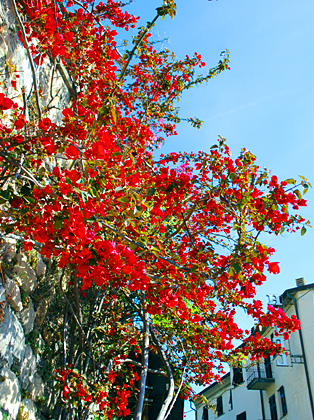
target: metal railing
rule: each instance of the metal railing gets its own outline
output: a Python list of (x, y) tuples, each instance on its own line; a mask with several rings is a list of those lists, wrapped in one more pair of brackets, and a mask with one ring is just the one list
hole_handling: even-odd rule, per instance
[(255, 379), (272, 379), (273, 377), (274, 376), (270, 375), (270, 372), (267, 372), (266, 369), (262, 368), (258, 368), (257, 366), (253, 366), (255, 367), (247, 368), (247, 382), (248, 384), (254, 380)]

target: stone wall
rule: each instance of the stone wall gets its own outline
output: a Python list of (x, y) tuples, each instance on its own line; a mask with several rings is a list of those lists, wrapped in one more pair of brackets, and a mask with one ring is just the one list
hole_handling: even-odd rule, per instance
[[(45, 275), (49, 261), (44, 262), (36, 252), (28, 253), (21, 251), (21, 239), (12, 235), (2, 237), (0, 267), (0, 420), (4, 419), (33, 420), (41, 418), (45, 418), (39, 409), (47, 404), (47, 400), (52, 398), (44, 385), (43, 377), (44, 371), (39, 349), (45, 344), (42, 338), (40, 329), (47, 310), (47, 299), (38, 300), (35, 305), (33, 297), (38, 283)], [(0, 0), (0, 91), (23, 106), (26, 98), (28, 102), (27, 119), (35, 118), (32, 114), (32, 101), (33, 81), (31, 67), (25, 50), (17, 37), (18, 26), (13, 13), (11, 0)], [(49, 116), (54, 123), (62, 117), (61, 111), (69, 102), (73, 95), (72, 84), (64, 67), (52, 58), (47, 57), (42, 65), (36, 67), (37, 80), (42, 93), (40, 98), (44, 116)], [(12, 87), (11, 81), (16, 81), (16, 87)]]
[[(11, 0), (0, 0), (0, 91), (23, 106), (23, 96), (29, 100), (29, 109), (35, 101), (32, 97), (33, 91), (33, 80), (31, 68), (26, 51), (16, 35), (19, 28), (13, 13)], [(52, 57), (46, 57), (41, 65), (35, 66), (38, 86), (42, 92), (40, 98), (43, 111), (43, 116), (48, 116), (55, 122), (62, 118), (61, 110), (67, 106), (71, 97), (75, 96), (75, 91), (73, 90), (72, 83), (66, 70), (60, 61), (56, 60)], [(16, 81), (16, 88), (12, 88), (11, 81)], [(27, 118), (31, 120), (34, 117), (29, 112)]]
[(38, 279), (45, 275), (46, 265), (41, 258), (37, 259), (34, 255), (27, 255), (18, 249), (18, 240), (14, 238), (4, 238), (2, 242), (1, 267), (0, 308), (0, 419), (20, 419), (27, 418), (31, 420), (39, 419), (37, 405), (41, 404), (45, 397), (43, 381), (37, 370), (41, 360), (37, 350), (40, 344), (34, 333), (36, 326), (36, 314), (31, 296), (36, 288)]

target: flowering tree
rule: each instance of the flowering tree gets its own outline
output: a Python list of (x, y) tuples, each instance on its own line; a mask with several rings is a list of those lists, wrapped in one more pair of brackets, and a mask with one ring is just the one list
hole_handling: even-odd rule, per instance
[[(277, 325), (280, 331), (294, 331), (299, 323), (274, 309), (264, 314), (260, 301), (254, 300), (255, 288), (266, 280), (265, 271), (276, 274), (279, 270), (278, 262), (269, 262), (274, 250), (262, 244), (259, 239), (262, 233), (278, 234), (305, 228), (305, 220), (293, 212), (306, 204), (294, 180), (280, 181), (255, 165), (255, 157), (244, 149), (236, 160), (231, 159), (228, 146), (222, 137), (208, 152), (190, 153), (171, 153), (156, 160), (152, 152), (169, 136), (175, 134), (175, 124), (181, 122), (175, 103), (185, 89), (208, 80), (228, 68), (228, 54), (224, 53), (217, 66), (203, 75), (196, 72), (205, 65), (198, 53), (179, 61), (166, 49), (158, 51), (150, 38), (150, 31), (158, 19), (175, 15), (175, 5), (170, 1), (157, 9), (156, 16), (133, 37), (131, 47), (119, 49), (115, 40), (122, 32), (134, 27), (138, 19), (124, 11), (120, 2), (60, 1), (31, 2), (10, 0), (19, 26), (19, 38), (27, 52), (33, 75), (33, 91), (21, 105), (4, 93), (0, 94), (1, 125), (0, 158), (2, 190), (1, 229), (4, 234), (19, 233), (25, 251), (36, 250), (51, 263), (51, 282), (58, 290), (57, 309), (53, 330), (58, 355), (53, 364), (57, 386), (54, 407), (60, 418), (70, 412), (71, 418), (84, 419), (93, 411), (109, 419), (131, 416), (135, 419), (142, 419), (147, 372), (165, 376), (169, 383), (168, 394), (160, 410), (158, 420), (167, 418), (178, 395), (187, 396), (190, 383), (205, 383), (217, 378), (224, 362), (233, 363), (247, 353), (254, 358), (280, 350), (278, 345), (242, 330), (234, 321), (235, 308), (244, 308), (259, 326)], [(54, 120), (49, 105), (43, 106), (35, 72), (48, 61), (64, 78), (70, 97), (68, 104)], [(158, 353), (164, 368), (153, 372), (149, 365), (149, 353)], [(235, 351), (232, 339), (244, 340), (244, 346)], [(17, 75), (13, 72), (12, 87), (19, 89)], [(303, 178), (300, 184), (305, 192), (309, 186)], [(190, 118), (190, 123), (197, 127), (201, 121)]]

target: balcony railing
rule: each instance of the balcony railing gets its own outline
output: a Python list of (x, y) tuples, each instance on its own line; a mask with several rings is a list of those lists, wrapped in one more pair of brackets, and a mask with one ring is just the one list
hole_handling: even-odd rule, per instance
[(275, 380), (272, 376), (272, 374), (271, 370), (267, 369), (267, 370), (262, 368), (258, 366), (254, 366), (247, 369), (247, 388), (250, 390), (263, 390), (267, 389), (270, 385), (270, 384), (275, 382)]
[(290, 357), (291, 359), (291, 363), (294, 364), (304, 364), (304, 360), (303, 355), (292, 355), (291, 353)]

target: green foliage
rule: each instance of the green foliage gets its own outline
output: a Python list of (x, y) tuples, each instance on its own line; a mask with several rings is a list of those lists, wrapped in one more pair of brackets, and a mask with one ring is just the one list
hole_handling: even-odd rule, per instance
[(40, 336), (38, 331), (34, 330), (33, 330), (26, 335), (26, 343), (29, 344), (32, 349), (34, 355), (38, 354), (38, 353), (40, 349), (40, 339), (39, 341)]

